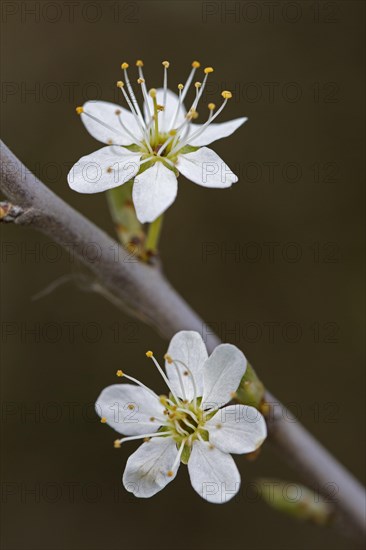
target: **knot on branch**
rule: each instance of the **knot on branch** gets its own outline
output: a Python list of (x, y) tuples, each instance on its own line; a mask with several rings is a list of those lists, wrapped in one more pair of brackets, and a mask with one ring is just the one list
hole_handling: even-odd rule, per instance
[(6, 201), (2, 201), (4, 202), (0, 202), (0, 223), (13, 223), (20, 215), (24, 213), (24, 212), (23, 208)]

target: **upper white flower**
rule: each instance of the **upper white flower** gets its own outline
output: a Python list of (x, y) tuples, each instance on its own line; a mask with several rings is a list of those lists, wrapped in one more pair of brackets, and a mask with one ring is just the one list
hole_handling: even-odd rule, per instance
[(107, 423), (118, 432), (127, 436), (114, 442), (118, 448), (123, 442), (138, 439), (146, 441), (128, 459), (123, 476), (123, 485), (136, 496), (145, 498), (153, 496), (175, 478), (181, 461), (187, 465), (192, 485), (198, 494), (210, 502), (221, 503), (228, 501), (236, 494), (240, 486), (240, 475), (233, 459), (229, 453), (241, 454), (253, 452), (262, 444), (267, 434), (265, 419), (256, 408), (244, 405), (232, 405), (224, 407), (233, 396), (246, 370), (247, 362), (242, 352), (231, 344), (220, 344), (209, 357), (203, 340), (197, 332), (181, 331), (172, 338), (166, 356), (165, 373), (150, 351), (146, 355), (152, 359), (169, 388), (170, 396), (159, 396), (140, 382), (120, 371), (116, 373), (137, 384), (115, 384), (104, 389), (96, 402), (96, 410), (103, 422)]
[(93, 137), (108, 145), (89, 155), (82, 157), (74, 166), (68, 175), (68, 182), (71, 188), (82, 193), (92, 193), (104, 191), (121, 185), (134, 178), (132, 197), (138, 219), (142, 223), (154, 221), (173, 203), (177, 194), (177, 176), (179, 172), (194, 182), (205, 187), (220, 188), (230, 187), (238, 179), (216, 153), (205, 146), (219, 139), (230, 135), (248, 119), (244, 117), (218, 124), (213, 122), (222, 111), (232, 95), (229, 91), (222, 92), (223, 103), (215, 113), (215, 104), (210, 103), (208, 120), (202, 125), (191, 122), (198, 117), (197, 107), (204, 91), (209, 74), (214, 70), (210, 67), (205, 68), (203, 82), (195, 82), (195, 97), (187, 113), (183, 102), (192, 83), (196, 71), (201, 65), (195, 60), (185, 84), (178, 84), (179, 96), (167, 89), (167, 75), (169, 62), (163, 61), (164, 73), (163, 88), (147, 90), (142, 70), (143, 63), (140, 59), (136, 63), (139, 74), (138, 80), (144, 100), (144, 107), (140, 108), (127, 73), (128, 63), (122, 63), (125, 80), (117, 82), (130, 111), (118, 105), (102, 101), (89, 101), (77, 109), (86, 128)]

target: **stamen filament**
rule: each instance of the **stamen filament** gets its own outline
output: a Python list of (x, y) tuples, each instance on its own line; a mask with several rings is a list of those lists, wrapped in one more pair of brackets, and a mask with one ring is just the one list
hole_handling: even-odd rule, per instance
[(202, 134), (202, 132), (206, 129), (208, 125), (212, 123), (222, 111), (226, 105), (228, 100), (227, 98), (226, 98), (216, 113), (211, 116), (209, 116), (208, 120), (202, 125), (203, 126), (187, 138), (183, 140), (179, 141), (176, 148), (170, 152), (172, 155), (176, 154), (179, 150), (183, 148), (186, 144)]
[(146, 143), (141, 141), (137, 139), (127, 127), (128, 126), (125, 126), (121, 119), (121, 115), (118, 115), (118, 120), (121, 126), (125, 132), (133, 138), (133, 143), (135, 143), (139, 145), (147, 150), (148, 150)]
[(125, 437), (118, 440), (117, 441), (122, 444), (123, 443), (129, 441), (141, 439), (157, 437), (170, 436), (174, 433), (172, 432), (162, 431), (164, 432), (155, 432), (147, 434), (132, 436)]
[(194, 402), (196, 408), (197, 403), (197, 399), (198, 395), (197, 388), (194, 377), (192, 372), (187, 365), (183, 362), (177, 359), (173, 359), (173, 362), (181, 364), (188, 372), (191, 378), (193, 388), (194, 396)]
[(196, 69), (200, 67), (200, 63), (196, 61), (195, 60), (192, 64), (192, 69), (188, 77), (183, 89), (182, 96), (182, 101), (183, 101), (185, 97), (192, 82)]
[(85, 111), (83, 111), (83, 115), (84, 114), (96, 122), (100, 124), (106, 128), (121, 136), (121, 134), (114, 128), (110, 126), (104, 122), (93, 115)]
[(170, 471), (169, 470), (168, 475), (171, 473), (174, 473), (174, 471), (180, 461), (180, 460), (183, 450), (185, 443), (183, 440), (179, 448), (178, 453), (175, 459)]
[(170, 384), (170, 383), (166, 375), (156, 359), (155, 358), (152, 352), (147, 352), (146, 356), (147, 355), (150, 359), (151, 358), (161, 375), (168, 387), (174, 398), (176, 402), (176, 404), (180, 404), (181, 403), (179, 399), (176, 395)]
[(183, 399), (185, 400), (187, 399), (184, 385), (182, 376), (179, 369), (177, 365), (173, 362), (176, 372), (178, 376), (179, 382), (181, 388)]
[[(136, 98), (131, 84), (128, 76), (127, 69), (128, 65), (124, 63), (123, 62), (122, 67), (122, 68), (124, 72), (125, 79), (128, 90), (130, 94), (131, 99), (136, 111), (137, 116), (138, 116), (143, 127), (147, 126), (146, 125)], [(124, 66), (127, 65), (127, 67)]]
[(183, 85), (181, 84), (178, 85), (179, 95), (179, 99), (174, 117), (172, 123), (170, 127), (170, 130), (174, 128), (180, 110), (183, 103), (183, 95), (182, 93)]
[(154, 397), (159, 400), (159, 396), (144, 384), (137, 379), (124, 373), (123, 372), (123, 377), (135, 383), (146, 390)]
[(117, 85), (121, 90), (128, 105), (134, 117), (136, 122), (141, 130), (142, 134), (145, 138), (146, 142), (146, 144), (150, 152), (153, 153), (152, 149), (149, 142), (149, 137), (146, 131), (145, 122), (143, 127), (140, 120), (133, 106), (129, 97), (124, 89), (123, 83), (119, 81)]
[(167, 74), (167, 70), (169, 67), (169, 62), (167, 61), (163, 61), (164, 71), (163, 90), (163, 101), (164, 109), (162, 118), (163, 120), (163, 126), (164, 124), (165, 120), (165, 116), (166, 108), (165, 110), (166, 105), (167, 93), (167, 81), (168, 79)]
[(177, 432), (184, 436), (188, 436), (189, 435), (187, 431), (182, 428), (179, 424), (177, 420), (175, 420), (174, 423), (175, 428)]
[(178, 407), (177, 410), (178, 411), (183, 412), (190, 415), (197, 424), (199, 423), (197, 416), (191, 411), (188, 409)]

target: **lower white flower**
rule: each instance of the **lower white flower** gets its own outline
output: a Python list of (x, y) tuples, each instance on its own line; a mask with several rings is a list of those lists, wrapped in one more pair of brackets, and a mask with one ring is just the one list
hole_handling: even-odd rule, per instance
[(151, 352), (147, 352), (167, 384), (170, 391), (169, 396), (159, 396), (136, 379), (118, 370), (117, 374), (137, 384), (115, 384), (104, 389), (96, 402), (96, 410), (103, 421), (125, 436), (115, 441), (115, 447), (120, 447), (123, 442), (141, 439), (145, 441), (128, 459), (123, 476), (123, 483), (126, 489), (138, 497), (147, 498), (153, 496), (175, 478), (181, 461), (187, 464), (192, 486), (207, 502), (222, 503), (228, 501), (238, 492), (240, 485), (240, 475), (233, 459), (229, 453), (242, 454), (255, 451), (265, 440), (267, 433), (265, 419), (257, 409), (244, 405), (232, 405), (224, 407), (234, 395), (245, 372), (247, 362), (242, 352), (231, 344), (218, 345), (209, 358), (203, 340), (197, 332), (181, 331), (174, 336), (170, 343), (165, 359), (166, 374), (162, 369)]
[(185, 84), (178, 84), (179, 96), (167, 88), (169, 61), (163, 61), (164, 73), (163, 88), (147, 90), (142, 68), (144, 63), (139, 59), (136, 63), (139, 75), (138, 81), (144, 101), (144, 106), (141, 110), (127, 73), (128, 63), (122, 63), (125, 82), (117, 82), (130, 111), (116, 104), (100, 101), (89, 101), (77, 109), (86, 128), (93, 137), (108, 145), (89, 155), (82, 157), (74, 166), (68, 175), (68, 182), (71, 188), (82, 193), (96, 193), (119, 186), (134, 178), (132, 197), (137, 217), (141, 223), (152, 222), (164, 212), (175, 200), (178, 188), (177, 179), (179, 172), (195, 183), (205, 187), (218, 188), (228, 188), (239, 179), (215, 152), (205, 146), (216, 140), (230, 135), (246, 121), (245, 117), (218, 124), (214, 122), (232, 96), (230, 91), (222, 91), (223, 103), (215, 113), (215, 103), (208, 103), (209, 115), (207, 121), (200, 125), (192, 123), (198, 116), (197, 108), (206, 86), (208, 75), (213, 72), (212, 67), (205, 67), (202, 82), (195, 82), (195, 97), (188, 111), (184, 108), (184, 100), (200, 65), (198, 61), (192, 62), (192, 69)]

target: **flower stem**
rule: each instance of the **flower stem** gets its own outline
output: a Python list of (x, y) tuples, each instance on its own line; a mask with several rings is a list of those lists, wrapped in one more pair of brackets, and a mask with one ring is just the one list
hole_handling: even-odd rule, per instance
[(145, 248), (147, 252), (151, 253), (156, 254), (158, 250), (158, 244), (162, 226), (163, 218), (163, 214), (151, 223), (149, 227), (145, 244)]

